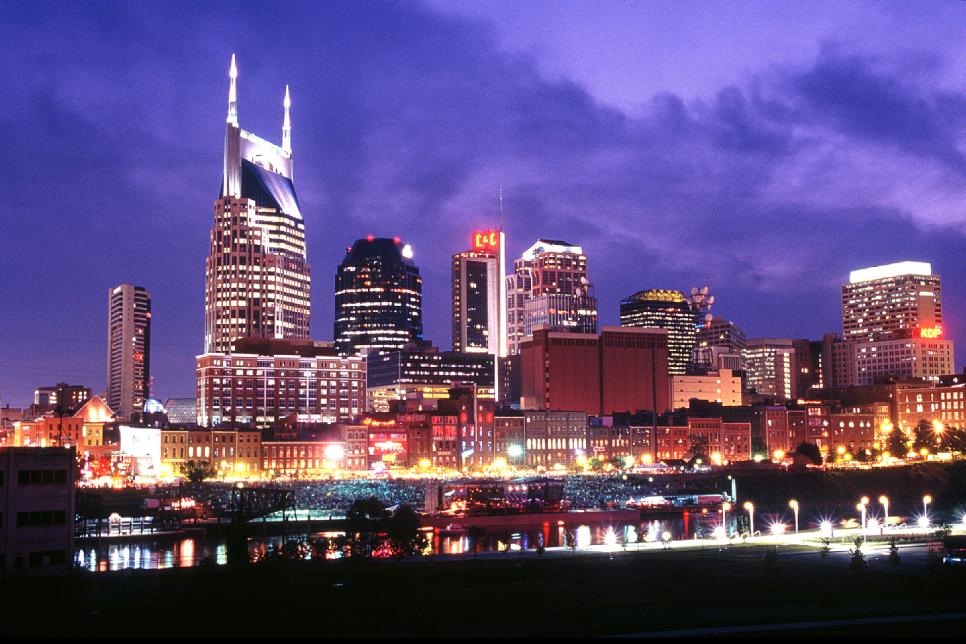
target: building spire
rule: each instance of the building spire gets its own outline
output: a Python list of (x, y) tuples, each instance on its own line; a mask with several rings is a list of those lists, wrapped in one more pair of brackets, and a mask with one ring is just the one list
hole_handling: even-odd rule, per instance
[(236, 83), (238, 74), (235, 56), (233, 52), (231, 59), (229, 74), (230, 80), (228, 113), (227, 122), (238, 127), (237, 108), (237, 90)]
[(286, 83), (284, 102), (284, 116), (282, 132), (282, 149), (288, 152), (292, 152), (291, 141), (291, 125), (290, 114), (291, 100), (289, 91), (289, 87)]

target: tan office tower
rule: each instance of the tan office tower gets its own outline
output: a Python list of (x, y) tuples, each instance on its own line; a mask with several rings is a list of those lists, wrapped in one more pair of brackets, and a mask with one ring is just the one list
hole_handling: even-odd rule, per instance
[(108, 354), (107, 359), (107, 404), (116, 413), (118, 420), (128, 420), (133, 412), (143, 412), (144, 400), (149, 397), (150, 365), (151, 294), (142, 287), (129, 284), (123, 284), (109, 290)]
[(286, 85), (281, 148), (239, 127), (237, 113), (237, 69), (233, 55), (230, 70), (229, 105), (226, 132), (223, 183), (220, 197), (215, 201), (214, 224), (210, 237), (210, 254), (206, 261), (206, 307), (205, 352), (232, 352), (235, 339), (246, 337), (287, 339), (304, 339), (309, 337), (310, 303), (310, 267), (306, 260), (304, 224), (294, 187), (291, 139), (290, 96)]
[(908, 337), (936, 338), (942, 336), (942, 306), (940, 276), (932, 274), (930, 263), (905, 261), (888, 265), (872, 267), (851, 272), (849, 282), (842, 286), (843, 340), (875, 341)]
[(940, 276), (933, 274), (930, 263), (905, 261), (897, 263), (852, 271), (848, 283), (842, 286), (843, 343), (839, 351), (849, 360), (847, 377), (836, 378), (854, 385), (868, 385), (892, 377), (934, 380), (954, 370), (954, 343), (944, 338)]
[(589, 295), (590, 285), (587, 270), (587, 258), (581, 247), (564, 241), (540, 239), (514, 261), (514, 273), (506, 277), (508, 351), (511, 356), (520, 353), (520, 344), (540, 325), (553, 330), (597, 334), (597, 299)]

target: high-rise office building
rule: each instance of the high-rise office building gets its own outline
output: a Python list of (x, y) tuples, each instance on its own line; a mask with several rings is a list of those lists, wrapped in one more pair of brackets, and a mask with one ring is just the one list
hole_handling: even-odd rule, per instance
[(836, 379), (854, 385), (866, 385), (894, 377), (933, 380), (954, 370), (954, 342), (944, 339), (940, 275), (933, 274), (930, 263), (907, 261), (852, 271), (848, 283), (842, 286), (843, 341), (837, 351), (851, 362), (846, 377)]
[(406, 344), (422, 339), (422, 283), (418, 268), (413, 261), (413, 252), (408, 244), (402, 244), (399, 238), (377, 238), (371, 235), (358, 240), (349, 248), (337, 271), (335, 282), (335, 309), (334, 338), (338, 352), (342, 355), (402, 349)]
[(144, 402), (149, 396), (150, 376), (151, 295), (144, 287), (128, 284), (123, 284), (109, 290), (108, 318), (107, 393), (107, 403), (121, 420), (130, 419), (132, 413), (143, 411)]
[(930, 263), (908, 261), (851, 271), (849, 283), (842, 285), (842, 304), (843, 336), (844, 340), (869, 341), (914, 337), (936, 338), (942, 335), (942, 305), (940, 276), (933, 274)]
[(469, 353), (488, 353), (492, 355), (505, 356), (507, 351), (506, 340), (505, 254), (504, 245), (505, 237), (503, 231), (484, 231), (473, 233), (472, 249), (452, 255), (452, 343), (453, 351)]
[(759, 394), (785, 400), (797, 397), (798, 374), (795, 343), (793, 339), (757, 338), (747, 340), (746, 347), (742, 355), (747, 388)]
[(587, 269), (587, 258), (581, 247), (564, 241), (540, 239), (514, 261), (514, 272), (506, 278), (508, 351), (511, 355), (520, 353), (520, 344), (539, 324), (557, 330), (566, 330), (584, 333), (597, 333), (597, 300), (590, 295), (590, 285)]
[(669, 368), (670, 374), (684, 374), (688, 365), (692, 358), (697, 330), (698, 316), (694, 307), (683, 292), (675, 290), (652, 289), (640, 291), (622, 300), (620, 304), (620, 322), (622, 327), (657, 328), (668, 330)]
[(230, 87), (221, 194), (214, 204), (214, 224), (210, 236), (210, 254), (206, 261), (206, 307), (205, 352), (231, 352), (236, 339), (247, 337), (286, 339), (304, 339), (309, 337), (310, 303), (310, 268), (306, 258), (304, 223), (294, 186), (289, 92), (286, 85), (281, 148), (239, 127), (237, 111), (237, 69), (233, 55), (230, 70)]

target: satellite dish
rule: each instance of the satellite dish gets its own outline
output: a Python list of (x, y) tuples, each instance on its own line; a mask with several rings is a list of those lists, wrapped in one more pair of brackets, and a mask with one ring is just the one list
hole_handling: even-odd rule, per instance
[(580, 281), (582, 285), (587, 285), (590, 283), (589, 282), (586, 276), (581, 276)]
[(698, 288), (696, 287), (692, 287), (691, 292), (691, 293), (693, 296), (698, 294), (699, 292)]
[(714, 296), (710, 296), (708, 300), (708, 304), (710, 305), (714, 303), (715, 299), (715, 297)]
[(707, 323), (710, 323), (713, 319), (713, 315), (709, 313), (707, 314), (706, 314), (704, 318)]
[(578, 286), (575, 290), (575, 292), (577, 296), (581, 296), (582, 294), (582, 289), (579, 287)]
[(709, 292), (709, 288), (710, 287), (706, 286), (701, 289), (701, 293), (706, 296)]

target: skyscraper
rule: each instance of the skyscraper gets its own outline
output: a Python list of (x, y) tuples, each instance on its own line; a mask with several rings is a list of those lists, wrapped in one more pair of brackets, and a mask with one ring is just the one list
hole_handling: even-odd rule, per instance
[(742, 355), (743, 367), (746, 373), (746, 381), (748, 389), (753, 389), (759, 394), (786, 400), (795, 398), (802, 393), (797, 391), (798, 381), (797, 376), (798, 370), (794, 340), (779, 338), (756, 338), (748, 340)]
[(842, 286), (842, 312), (844, 340), (872, 341), (910, 337), (934, 338), (942, 335), (942, 305), (940, 276), (932, 274), (930, 263), (908, 261), (851, 271), (849, 282)]
[(620, 301), (620, 322), (622, 327), (659, 328), (668, 330), (668, 343), (669, 355), (668, 366), (670, 374), (684, 374), (693, 352), (697, 328), (697, 312), (683, 292), (675, 290), (651, 289), (638, 292)]
[(505, 268), (504, 235), (502, 231), (484, 231), (473, 233), (472, 249), (452, 255), (452, 341), (453, 351), (468, 353), (487, 353), (500, 356), (506, 356), (506, 305), (504, 272)]
[(239, 127), (237, 111), (237, 69), (233, 55), (230, 70), (230, 87), (221, 194), (215, 203), (214, 225), (210, 237), (210, 254), (206, 261), (206, 309), (205, 352), (230, 352), (236, 339), (246, 337), (289, 339), (309, 338), (310, 302), (310, 268), (307, 262), (303, 218), (294, 188), (289, 91), (285, 88), (282, 146), (277, 146)]
[(123, 284), (109, 290), (108, 346), (107, 365), (107, 403), (121, 420), (130, 419), (132, 413), (143, 411), (144, 400), (149, 397), (150, 368), (151, 295), (144, 287), (128, 284)]
[(597, 300), (589, 294), (590, 286), (587, 269), (587, 258), (581, 247), (564, 241), (540, 239), (514, 261), (514, 273), (506, 277), (508, 351), (511, 355), (520, 353), (520, 344), (539, 324), (554, 330), (566, 330), (584, 333), (597, 333)]
[(371, 235), (364, 239), (359, 239), (349, 248), (337, 272), (335, 282), (335, 311), (334, 334), (337, 349), (341, 356), (374, 351), (399, 349), (422, 338), (422, 283), (418, 268), (413, 261), (412, 249), (408, 244), (403, 245), (399, 238), (377, 238)]
[(845, 380), (850, 384), (869, 385), (881, 379), (893, 377), (935, 379), (954, 370), (954, 342), (944, 339), (940, 275), (933, 274), (930, 263), (905, 261), (852, 271), (848, 282), (842, 286), (843, 341), (837, 349), (850, 363)]

